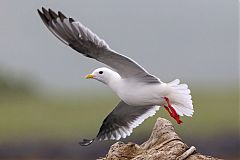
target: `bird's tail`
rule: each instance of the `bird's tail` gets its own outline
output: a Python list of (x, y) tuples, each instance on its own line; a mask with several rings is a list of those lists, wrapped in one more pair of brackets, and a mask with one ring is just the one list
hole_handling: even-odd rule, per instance
[(176, 110), (177, 114), (181, 116), (185, 115), (188, 116), (192, 116), (194, 111), (191, 97), (192, 98), (190, 94), (190, 90), (189, 90), (187, 85), (185, 84), (180, 84), (180, 80), (178, 79), (177, 79), (167, 84), (172, 88), (172, 91), (170, 95), (169, 96), (170, 102), (171, 100), (172, 107)]

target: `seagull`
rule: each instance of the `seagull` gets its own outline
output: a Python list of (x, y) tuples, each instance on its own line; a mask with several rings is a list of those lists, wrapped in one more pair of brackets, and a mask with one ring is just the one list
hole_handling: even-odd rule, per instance
[(103, 83), (111, 88), (121, 100), (113, 110), (104, 120), (96, 137), (92, 139), (84, 139), (78, 143), (82, 146), (90, 145), (93, 141), (110, 140), (118, 140), (121, 138), (125, 138), (131, 134), (134, 128), (138, 126), (146, 119), (154, 115), (158, 111), (160, 107), (164, 107), (171, 117), (175, 119), (178, 124), (182, 123), (180, 116), (192, 116), (194, 111), (193, 108), (192, 99), (187, 84), (180, 84), (179, 78), (169, 83), (165, 83), (155, 76), (149, 73), (141, 66), (137, 62), (126, 56), (118, 53), (109, 47), (109, 46), (104, 40), (100, 38), (88, 28), (79, 22), (70, 17), (66, 17), (62, 12), (58, 11), (57, 13), (50, 9), (46, 9), (42, 7), (42, 10), (37, 10), (43, 22), (52, 33), (61, 41), (86, 57), (94, 59), (110, 67), (110, 68), (103, 67), (96, 69), (90, 74), (88, 74), (85, 78), (90, 79), (94, 79)]

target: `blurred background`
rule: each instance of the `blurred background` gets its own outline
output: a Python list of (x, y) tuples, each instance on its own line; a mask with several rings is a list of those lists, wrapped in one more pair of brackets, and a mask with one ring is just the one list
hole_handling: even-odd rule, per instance
[(172, 120), (163, 108), (153, 117), (145, 121), (142, 125), (135, 129), (133, 134), (128, 138), (121, 141), (127, 142), (131, 141), (139, 144), (147, 140), (157, 117), (163, 117), (172, 121), (177, 132), (189, 146), (194, 145), (200, 153), (228, 159), (238, 159), (240, 142), (239, 109), (239, 85), (238, 20), (238, 1), (216, 0), (203, 0), (199, 1), (185, 0), (156, 0), (146, 1), (142, 0), (122, 1), (73, 0), (63, 1), (56, 0), (46, 1), (37, 0), (33, 1), (29, 0), (22, 1), (8, 0), (1, 0), (0, 5), (0, 103), (0, 159), (95, 159), (105, 155), (110, 147), (115, 141), (101, 142), (95, 143), (87, 147), (81, 147), (77, 144), (81, 138), (94, 138), (104, 118), (120, 100), (109, 88), (96, 81), (86, 80), (83, 77), (95, 69), (104, 65), (84, 57), (63, 44), (50, 33), (40, 19), (37, 13), (37, 9), (43, 7), (59, 10), (84, 24), (106, 41), (113, 49), (132, 58), (138, 62), (150, 72), (166, 82), (179, 78), (183, 83), (187, 83), (192, 91), (195, 113), (192, 118), (183, 117), (184, 125), (178, 125)]

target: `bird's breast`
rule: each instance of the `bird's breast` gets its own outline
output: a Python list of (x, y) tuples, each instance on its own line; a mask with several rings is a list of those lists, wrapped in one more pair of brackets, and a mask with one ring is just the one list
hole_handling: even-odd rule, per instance
[(118, 88), (117, 92), (116, 92), (119, 97), (126, 103), (130, 105), (135, 105), (133, 106), (142, 105), (159, 105), (163, 102), (162, 98), (164, 95), (164, 88), (159, 85), (161, 84), (138, 84), (134, 83), (134, 84), (129, 83), (125, 83), (121, 85), (120, 84), (120, 88)]

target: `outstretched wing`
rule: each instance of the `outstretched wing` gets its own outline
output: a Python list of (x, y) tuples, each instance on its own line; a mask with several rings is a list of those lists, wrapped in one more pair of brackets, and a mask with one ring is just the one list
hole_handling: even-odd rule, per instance
[(80, 23), (76, 21), (71, 18), (68, 18), (60, 12), (57, 14), (53, 11), (51, 9), (47, 10), (44, 8), (42, 8), (42, 11), (38, 10), (40, 16), (44, 23), (51, 32), (59, 39), (64, 43), (72, 48), (77, 51), (90, 58), (93, 58), (109, 66), (119, 73), (122, 78), (134, 78), (140, 81), (150, 83), (159, 83), (159, 79), (152, 75), (151, 75), (143, 68), (133, 60), (112, 50), (105, 41), (101, 39), (94, 33), (89, 29)]
[(80, 141), (80, 145), (85, 146), (89, 145), (90, 144), (95, 140), (100, 140), (98, 141), (105, 140), (118, 140), (121, 138), (125, 138), (131, 134), (134, 128), (141, 124), (143, 121), (149, 117), (153, 116), (159, 108), (161, 106), (131, 106), (122, 101), (121, 101), (107, 117), (105, 118), (95, 139), (90, 140), (84, 139), (81, 143)]

